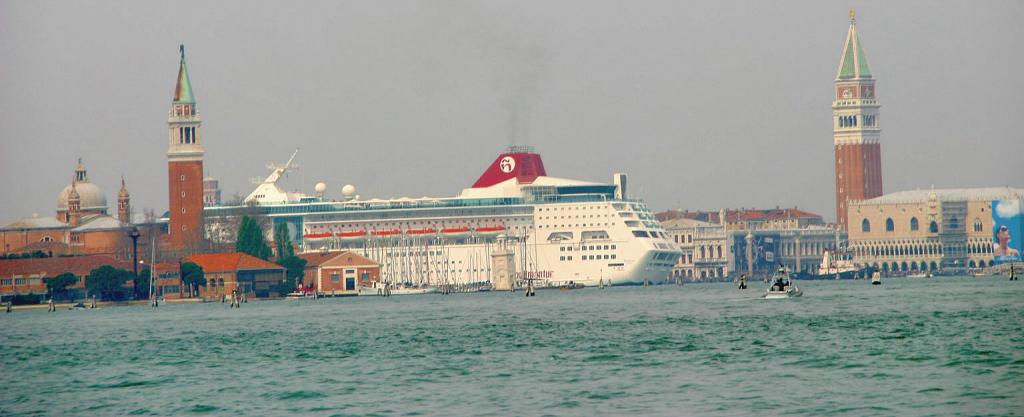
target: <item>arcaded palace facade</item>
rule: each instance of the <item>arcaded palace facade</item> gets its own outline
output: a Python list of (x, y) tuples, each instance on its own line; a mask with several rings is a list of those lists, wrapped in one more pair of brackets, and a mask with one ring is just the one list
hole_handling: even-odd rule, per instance
[(874, 265), (883, 271), (896, 272), (932, 271), (944, 268), (983, 268), (991, 265), (993, 258), (993, 218), (991, 213), (993, 200), (1024, 200), (1024, 189), (1004, 187), (983, 188), (915, 190), (892, 193), (877, 198), (851, 203), (848, 219), (850, 247), (858, 262)]

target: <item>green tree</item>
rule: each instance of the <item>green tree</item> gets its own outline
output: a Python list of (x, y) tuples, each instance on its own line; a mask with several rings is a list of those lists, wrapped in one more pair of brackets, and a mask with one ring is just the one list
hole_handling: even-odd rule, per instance
[(125, 290), (123, 286), (134, 275), (129, 271), (116, 268), (109, 265), (105, 265), (92, 270), (87, 277), (85, 286), (89, 293), (106, 300), (114, 300), (123, 299)]
[(182, 282), (188, 289), (189, 297), (195, 296), (199, 287), (205, 286), (208, 282), (205, 278), (205, 274), (201, 266), (193, 262), (186, 262), (180, 266), (180, 273)]
[(288, 225), (285, 223), (279, 223), (274, 229), (274, 240), (277, 251), (277, 257), (280, 259), (286, 259), (294, 256), (294, 250), (290, 236)]
[(44, 278), (47, 288), (51, 298), (58, 299), (66, 298), (67, 294), (67, 287), (73, 285), (79, 281), (79, 278), (72, 273), (66, 272), (53, 277)]
[(134, 291), (136, 299), (148, 299), (149, 297), (151, 275), (151, 271), (147, 268), (142, 270), (134, 281)]
[(278, 260), (277, 264), (286, 269), (286, 279), (271, 289), (276, 292), (282, 295), (295, 291), (298, 283), (304, 275), (304, 271), (307, 261), (299, 257), (292, 255), (292, 256)]
[(257, 222), (248, 216), (243, 216), (240, 224), (235, 247), (236, 251), (248, 254), (264, 260), (270, 259), (271, 250), (266, 242), (261, 228)]

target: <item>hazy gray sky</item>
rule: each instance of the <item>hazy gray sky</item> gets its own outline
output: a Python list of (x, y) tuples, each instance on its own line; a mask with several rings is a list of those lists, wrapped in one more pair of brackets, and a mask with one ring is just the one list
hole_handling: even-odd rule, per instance
[(92, 181), (104, 188), (113, 213), (120, 175), (126, 176), (135, 208), (167, 209), (166, 120), (178, 66), (178, 43), (184, 43), (203, 125), (207, 173), (220, 179), (226, 197), (251, 191), (250, 177), (266, 175), (265, 163), (285, 160), (297, 146), (302, 170), (288, 178), (289, 187), (307, 189), (324, 180), (335, 198), (344, 183), (354, 183), (363, 197), (450, 196), (470, 185), (495, 156), (512, 142), (536, 146), (550, 175), (609, 182), (613, 172), (628, 172), (633, 194), (643, 196), (654, 209), (796, 205), (834, 219), (834, 182), (831, 119), (832, 84), (848, 25), (847, 10), (856, 7), (862, 43), (878, 84), (885, 192), (928, 187), (1024, 185), (1020, 121), (1024, 112), (1021, 42), (1024, 1), (748, 1), (481, 1), (214, 2), (168, 1), (41, 2), (0, 0), (0, 225), (36, 213), (53, 216), (58, 192), (69, 182), (77, 156), (85, 159)]

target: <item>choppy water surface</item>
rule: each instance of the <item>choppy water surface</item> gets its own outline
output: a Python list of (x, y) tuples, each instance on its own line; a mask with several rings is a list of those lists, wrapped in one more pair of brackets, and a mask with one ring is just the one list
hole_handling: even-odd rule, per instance
[(223, 304), (117, 307), (88, 311), (18, 312), (0, 317), (2, 374), (0, 415), (780, 415), (1020, 415), (1024, 407), (1024, 284), (993, 278), (890, 279), (878, 288), (861, 281), (800, 282), (806, 296), (798, 300), (767, 301), (756, 298), (760, 290), (741, 291), (723, 284), (539, 292), (535, 299), (504, 293), (251, 302), (234, 311)]

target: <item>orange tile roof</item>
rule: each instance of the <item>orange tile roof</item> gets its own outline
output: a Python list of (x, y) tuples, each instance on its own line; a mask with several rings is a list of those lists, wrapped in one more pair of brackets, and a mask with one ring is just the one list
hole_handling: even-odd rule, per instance
[(204, 272), (227, 272), (241, 270), (270, 269), (284, 269), (281, 266), (252, 256), (244, 253), (237, 252), (227, 253), (205, 254), (194, 255), (184, 259), (183, 262), (194, 262), (203, 268)]
[(329, 252), (311, 252), (298, 254), (297, 256), (307, 261), (306, 267), (316, 267), (341, 256), (346, 255), (355, 259), (357, 264), (364, 265), (368, 265), (370, 264), (377, 265), (377, 262), (350, 251), (331, 251)]

